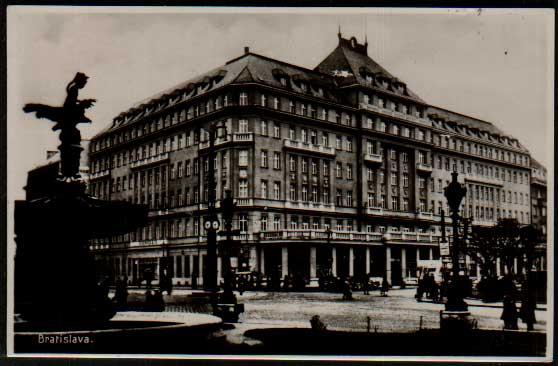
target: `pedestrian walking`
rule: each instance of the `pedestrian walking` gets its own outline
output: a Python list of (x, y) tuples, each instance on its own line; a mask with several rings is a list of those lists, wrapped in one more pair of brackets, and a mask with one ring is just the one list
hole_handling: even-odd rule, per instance
[(127, 299), (128, 295), (126, 279), (118, 279), (115, 286), (115, 295), (114, 299), (118, 307), (122, 309), (126, 307), (127, 305)]
[(381, 296), (387, 297), (388, 295), (389, 288), (389, 284), (385, 275), (382, 281), (381, 288)]
[(514, 298), (509, 295), (505, 295), (503, 302), (503, 310), (501, 318), (504, 322), (504, 329), (514, 330), (518, 330), (518, 314)]
[(369, 295), (370, 285), (369, 281), (370, 275), (370, 273), (363, 278), (362, 283), (364, 295)]
[(343, 291), (343, 300), (353, 300), (351, 288), (351, 286), (348, 279), (345, 279), (342, 285)]

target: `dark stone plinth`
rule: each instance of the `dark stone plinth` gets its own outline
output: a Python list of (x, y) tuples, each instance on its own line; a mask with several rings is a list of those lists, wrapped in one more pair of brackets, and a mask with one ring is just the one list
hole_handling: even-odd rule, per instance
[(85, 185), (80, 181), (73, 182), (57, 182), (55, 191), (45, 197), (30, 201), (17, 201), (15, 208), (15, 231), (17, 248), (15, 262), (15, 312), (21, 314), (22, 318), (34, 323), (71, 324), (98, 323), (110, 319), (115, 313), (113, 306), (108, 297), (108, 283), (98, 283), (93, 258), (89, 251), (89, 240), (96, 237), (122, 234), (145, 222), (148, 210), (144, 207), (122, 202), (101, 201), (85, 194)]

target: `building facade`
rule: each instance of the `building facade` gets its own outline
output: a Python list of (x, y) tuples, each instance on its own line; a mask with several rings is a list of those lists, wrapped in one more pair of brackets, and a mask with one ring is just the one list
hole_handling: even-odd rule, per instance
[[(240, 231), (237, 268), (282, 278), (287, 275), (304, 277), (310, 285), (329, 270), (334, 276), (386, 276), (395, 285), (407, 277), (414, 277), (422, 262), (439, 259), (438, 244), (442, 209), (449, 212), (442, 192), (456, 170), (469, 191), (462, 206), (462, 215), (473, 218), (474, 225), (493, 225), (499, 217), (515, 217), (523, 225), (531, 222), (531, 159), (528, 151), (514, 138), (506, 135), (492, 124), (428, 104), (367, 55), (367, 45), (338, 35), (339, 45), (314, 69), (308, 69), (258, 55), (249, 51), (218, 68), (160, 94), (118, 115), (105, 130), (93, 138), (90, 147), (90, 193), (104, 199), (121, 200), (150, 205), (150, 225), (126, 235), (92, 242), (92, 248), (118, 276), (126, 276), (134, 282), (148, 269), (160, 274), (162, 257), (172, 258), (169, 270), (177, 284), (201, 283), (205, 257), (204, 215), (208, 212), (205, 178), (207, 171), (208, 127), (215, 122), (225, 127), (215, 142), (217, 195), (221, 200), (226, 189), (231, 189), (238, 205), (233, 225)], [(221, 278), (221, 257), (217, 269)]]
[(531, 202), (532, 206), (531, 210), (532, 214), (532, 223), (539, 235), (537, 243), (537, 250), (538, 254), (536, 262), (537, 269), (542, 271), (547, 269), (546, 257), (547, 247), (547, 171), (541, 164), (534, 159), (532, 159), (531, 190)]

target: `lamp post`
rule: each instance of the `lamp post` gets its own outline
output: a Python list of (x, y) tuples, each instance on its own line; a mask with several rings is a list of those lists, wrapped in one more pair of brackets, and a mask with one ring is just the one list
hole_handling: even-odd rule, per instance
[(204, 279), (204, 289), (212, 292), (216, 292), (218, 288), (217, 279), (217, 231), (219, 225), (216, 208), (216, 197), (215, 192), (216, 188), (215, 173), (215, 140), (218, 136), (219, 131), (225, 127), (220, 123), (213, 123), (208, 127), (209, 141), (209, 147), (207, 156), (208, 162), (208, 169), (206, 179), (206, 183), (208, 191), (208, 216), (204, 225), (207, 232), (207, 262)]
[(222, 205), (223, 214), (226, 236), (226, 244), (221, 246), (221, 254), (223, 266), (223, 275), (224, 279), (223, 294), (223, 302), (236, 302), (236, 299), (232, 290), (232, 274), (231, 269), (230, 256), (233, 244), (233, 231), (232, 227), (235, 205), (231, 190), (226, 190), (224, 199)]
[(452, 172), (452, 181), (444, 190), (444, 195), (447, 199), (451, 214), (453, 233), (451, 253), (452, 259), (452, 281), (448, 291), (448, 299), (445, 306), (446, 311), (467, 311), (467, 305), (463, 299), (464, 298), (463, 289), (460, 284), (459, 267), (460, 242), (458, 226), (460, 217), (459, 214), (459, 209), (462, 201), (466, 194), (467, 189), (457, 182), (458, 172)]

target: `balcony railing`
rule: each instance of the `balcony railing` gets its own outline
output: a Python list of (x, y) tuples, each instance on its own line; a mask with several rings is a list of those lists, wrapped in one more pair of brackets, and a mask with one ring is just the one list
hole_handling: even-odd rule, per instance
[(416, 167), (417, 171), (423, 171), (421, 172), (431, 173), (433, 169), (431, 164), (421, 163), (420, 162), (416, 164)]
[(473, 226), (494, 226), (498, 223), (495, 221), (487, 220), (483, 220), (475, 219), (472, 223)]
[(251, 198), (236, 198), (236, 205), (240, 207), (245, 206), (253, 206), (254, 204), (253, 199)]
[(149, 240), (134, 241), (130, 242), (130, 247), (136, 247), (155, 246), (159, 246), (168, 244), (168, 240), (166, 239), (147, 239)]
[(503, 186), (503, 182), (502, 181), (492, 177), (482, 177), (471, 174), (466, 174), (465, 177), (465, 181), (470, 181), (478, 183), (493, 185), (499, 186)]
[(364, 162), (381, 164), (383, 160), (383, 158), (381, 154), (368, 154), (368, 153), (364, 155), (364, 160), (366, 161)]
[(423, 124), (427, 124), (428, 120), (424, 118), (417, 117), (413, 115), (408, 114), (379, 107), (375, 105), (363, 103), (360, 103), (359, 105), (361, 109), (365, 109), (371, 111), (382, 114), (403, 119), (412, 122)]
[(110, 175), (110, 170), (104, 170), (94, 173), (90, 174), (89, 177), (90, 181), (92, 179), (95, 179), (105, 177)]
[(132, 169), (149, 165), (165, 161), (169, 159), (169, 154), (167, 153), (163, 153), (158, 155), (142, 159), (131, 163), (130, 166)]
[(285, 139), (284, 144), (285, 148), (295, 149), (306, 152), (315, 153), (332, 156), (335, 156), (335, 149), (326, 146), (308, 143), (296, 141), (295, 140)]
[(232, 137), (233, 137), (232, 140), (234, 142), (251, 142), (254, 140), (254, 136), (252, 132), (248, 132), (244, 133), (234, 133)]
[(303, 201), (289, 201), (288, 199), (285, 203), (284, 207), (287, 208), (291, 208), (311, 210), (330, 211), (332, 212), (335, 211), (335, 207), (331, 204), (316, 203)]
[(363, 242), (374, 242), (379, 243), (384, 240), (391, 241), (397, 241), (429, 243), (437, 243), (438, 234), (410, 232), (390, 232), (386, 234), (378, 232), (339, 231), (329, 231), (322, 229), (287, 229), (279, 231), (263, 231), (259, 233), (259, 239), (262, 241), (287, 240), (316, 240), (325, 244), (328, 240), (332, 242), (340, 241)]
[(384, 209), (381, 207), (367, 207), (366, 210), (366, 214), (370, 215), (379, 216), (383, 216), (384, 212)]

